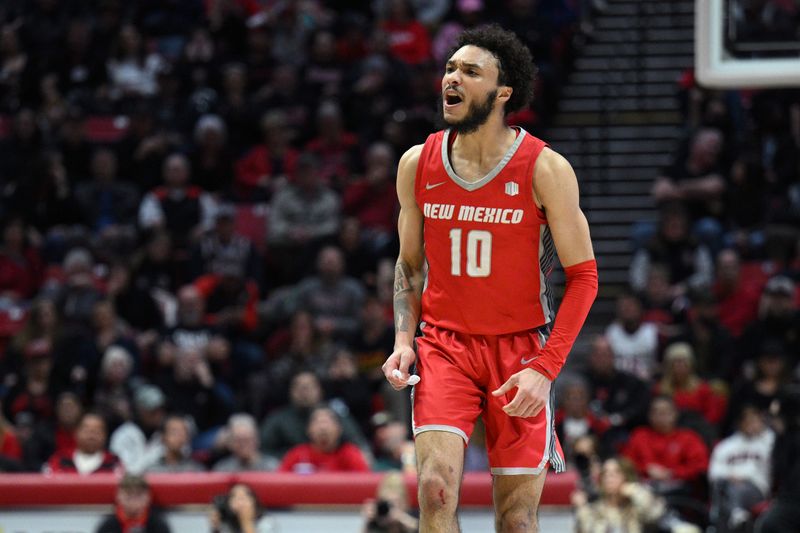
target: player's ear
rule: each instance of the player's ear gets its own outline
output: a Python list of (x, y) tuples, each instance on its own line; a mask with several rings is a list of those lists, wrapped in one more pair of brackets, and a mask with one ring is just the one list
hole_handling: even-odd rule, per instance
[(497, 99), (503, 103), (507, 102), (510, 98), (513, 92), (513, 88), (509, 86), (501, 86), (498, 90)]

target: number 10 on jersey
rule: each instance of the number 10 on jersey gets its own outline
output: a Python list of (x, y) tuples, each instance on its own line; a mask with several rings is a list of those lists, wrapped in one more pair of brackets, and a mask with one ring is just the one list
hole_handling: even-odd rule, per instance
[[(466, 235), (466, 274), (471, 277), (488, 277), (491, 272), (491, 256), (492, 236), (489, 231), (481, 230), (469, 230)], [(462, 238), (462, 229), (455, 228), (450, 230), (449, 234), (451, 242), (451, 275), (456, 276), (461, 276)]]

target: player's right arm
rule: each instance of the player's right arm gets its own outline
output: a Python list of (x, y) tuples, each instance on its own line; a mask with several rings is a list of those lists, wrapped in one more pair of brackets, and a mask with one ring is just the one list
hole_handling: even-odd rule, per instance
[[(394, 286), (394, 312), (395, 334), (394, 350), (382, 367), (385, 377), (395, 389), (405, 388), (409, 368), (416, 359), (413, 343), (420, 315), (422, 289), (424, 280), (423, 215), (416, 202), (415, 193), (415, 181), (422, 145), (411, 147), (401, 158), (398, 167), (397, 182), (396, 186), (400, 207), (398, 226), (400, 249), (395, 269)], [(401, 371), (402, 379), (398, 378), (391, 373), (397, 369)]]

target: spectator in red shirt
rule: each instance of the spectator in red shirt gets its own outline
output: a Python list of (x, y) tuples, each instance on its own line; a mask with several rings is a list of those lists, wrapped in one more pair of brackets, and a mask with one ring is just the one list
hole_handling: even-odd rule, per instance
[(361, 155), (357, 153), (358, 139), (356, 135), (346, 130), (339, 103), (327, 101), (320, 105), (317, 114), (317, 135), (309, 141), (305, 148), (306, 151), (316, 156), (319, 166), (318, 172), (325, 184), (339, 190), (343, 187), (343, 181), (353, 172), (356, 160)]
[(725, 327), (736, 337), (740, 336), (746, 326), (757, 318), (761, 290), (766, 280), (758, 277), (746, 277), (741, 275), (741, 268), (740, 259), (737, 252), (731, 249), (721, 250), (717, 256), (716, 267), (716, 278), (713, 287), (713, 293), (717, 300), (719, 315), (719, 322)]
[(44, 469), (47, 473), (77, 473), (85, 475), (95, 473), (116, 471), (120, 465), (118, 458), (106, 449), (107, 429), (105, 420), (98, 413), (88, 412), (83, 415), (75, 433), (76, 445), (75, 449), (70, 452), (55, 453), (50, 459)]
[(36, 294), (42, 282), (43, 276), (43, 265), (37, 249), (29, 243), (28, 234), (29, 228), (22, 218), (18, 216), (12, 216), (5, 221), (2, 230), (2, 242), (0, 246), (0, 295), (16, 299), (30, 299)]
[(15, 471), (21, 468), (22, 451), (13, 426), (2, 414), (2, 410), (0, 408), (0, 472), (11, 471)]
[(352, 443), (341, 441), (342, 426), (336, 413), (330, 407), (318, 407), (312, 411), (307, 429), (309, 439), (308, 443), (296, 446), (287, 452), (280, 466), (278, 471), (301, 473), (328, 472), (364, 472), (369, 471), (369, 466), (360, 449)]
[(640, 475), (666, 490), (688, 488), (691, 483), (704, 475), (708, 467), (709, 451), (702, 439), (693, 430), (676, 427), (678, 412), (672, 399), (666, 396), (659, 396), (652, 401), (649, 412), (649, 425), (640, 427), (634, 430), (623, 454), (633, 462)]
[(270, 198), (274, 192), (294, 174), (299, 153), (290, 146), (290, 133), (284, 112), (277, 110), (267, 112), (261, 119), (260, 124), (262, 132), (262, 143), (255, 146), (236, 163), (235, 189), (238, 197), (244, 200), (255, 201), (263, 201)]
[(390, 51), (393, 56), (406, 63), (413, 65), (417, 65), (431, 58), (431, 42), (427, 29), (415, 17), (413, 9), (408, 0), (392, 0), (389, 6), (387, 19), (381, 25), (381, 29), (387, 33), (390, 44)]
[(694, 429), (709, 441), (716, 437), (716, 425), (724, 418), (727, 402), (725, 396), (711, 387), (708, 382), (698, 377), (694, 369), (694, 351), (690, 344), (679, 342), (671, 345), (665, 350), (663, 376), (660, 382), (655, 385), (655, 394), (670, 396), (681, 415), (682, 424)]
[(351, 183), (345, 190), (343, 196), (343, 210), (346, 215), (356, 217), (364, 228), (367, 238), (376, 248), (387, 241), (396, 229), (397, 213), (397, 202), (394, 184), (394, 171), (396, 163), (392, 146), (385, 142), (375, 142), (369, 147), (366, 158), (366, 169), (363, 177)]

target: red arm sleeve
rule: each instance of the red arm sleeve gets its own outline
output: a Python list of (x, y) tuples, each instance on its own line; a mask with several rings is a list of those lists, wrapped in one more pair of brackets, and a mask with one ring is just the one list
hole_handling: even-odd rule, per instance
[(550, 336), (539, 357), (529, 366), (551, 380), (556, 378), (561, 369), (586, 318), (598, 291), (598, 278), (596, 260), (592, 259), (564, 268), (566, 279), (566, 288), (564, 296), (554, 322), (554, 326)]

